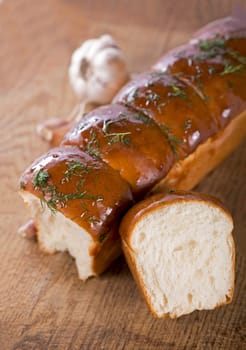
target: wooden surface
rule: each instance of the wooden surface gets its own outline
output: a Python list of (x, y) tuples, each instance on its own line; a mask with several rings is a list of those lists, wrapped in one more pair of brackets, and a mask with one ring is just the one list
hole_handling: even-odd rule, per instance
[(218, 0), (156, 1), (152, 0), (64, 1), (49, 0), (44, 1), (8, 0), (0, 2), (0, 190), (1, 194), (0, 231), (0, 350), (65, 349), (118, 349), (246, 349), (245, 258), (243, 254), (246, 220), (245, 204), (246, 190), (245, 143), (199, 185), (198, 189), (218, 196), (224, 201), (234, 216), (237, 253), (237, 269), (235, 297), (232, 304), (212, 312), (197, 312), (176, 320), (155, 320), (149, 313), (130, 274), (124, 259), (120, 258), (102, 277), (83, 283), (78, 280), (73, 260), (65, 253), (47, 257), (41, 253), (35, 243), (20, 238), (16, 233), (19, 225), (25, 222), (28, 216), (17, 193), (17, 181), (20, 174), (34, 158), (47, 150), (48, 146), (35, 135), (36, 123), (52, 116), (67, 116), (76, 102), (68, 83), (67, 70), (71, 53), (84, 39), (106, 33), (114, 34), (126, 54), (132, 72), (141, 71), (149, 67), (166, 50), (186, 41), (195, 30), (209, 21), (229, 14), (234, 1)]

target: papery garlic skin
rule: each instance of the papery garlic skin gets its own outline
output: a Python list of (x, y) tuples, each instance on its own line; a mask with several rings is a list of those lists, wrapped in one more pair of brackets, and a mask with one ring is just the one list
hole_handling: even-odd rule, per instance
[(34, 219), (30, 219), (29, 221), (24, 224), (20, 227), (18, 229), (18, 234), (19, 234), (23, 237), (29, 240), (32, 240), (37, 238), (37, 229), (33, 220)]
[(65, 119), (59, 118), (52, 118), (45, 120), (42, 122), (37, 124), (36, 128), (36, 132), (43, 140), (48, 142), (54, 147), (58, 146), (66, 133), (69, 131), (75, 121), (79, 121), (83, 115), (98, 107), (98, 104), (88, 103), (81, 103), (76, 105), (69, 115)]
[(71, 85), (74, 91), (82, 101), (87, 103), (90, 102), (100, 104), (108, 104), (121, 87), (125, 84), (129, 77), (124, 57), (121, 50), (118, 46), (113, 38), (109, 35), (104, 35), (96, 39), (91, 39), (86, 41), (77, 49), (73, 53), (69, 70), (69, 77)]

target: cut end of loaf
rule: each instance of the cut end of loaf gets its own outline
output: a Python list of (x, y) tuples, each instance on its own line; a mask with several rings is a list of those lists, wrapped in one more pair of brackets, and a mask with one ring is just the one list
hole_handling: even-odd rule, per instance
[(62, 252), (66, 251), (75, 259), (80, 279), (85, 280), (90, 277), (96, 275), (92, 267), (92, 257), (90, 254), (90, 249), (93, 243), (92, 239), (88, 232), (69, 219), (59, 212), (53, 213), (45, 206), (42, 207), (40, 199), (28, 192), (24, 191), (20, 191), (20, 193), (28, 207), (31, 213), (38, 231), (38, 241), (41, 249), (45, 252), (49, 253)]
[[(231, 301), (233, 292), (234, 278), (234, 245), (231, 233), (233, 228), (232, 220), (229, 214), (220, 207), (204, 201), (182, 199), (152, 207), (148, 210), (142, 212), (138, 216), (130, 234), (128, 233), (124, 248), (134, 274), (148, 304), (153, 314), (158, 317), (170, 317), (174, 318), (198, 310), (209, 310)], [(124, 232), (122, 236), (124, 242)]]

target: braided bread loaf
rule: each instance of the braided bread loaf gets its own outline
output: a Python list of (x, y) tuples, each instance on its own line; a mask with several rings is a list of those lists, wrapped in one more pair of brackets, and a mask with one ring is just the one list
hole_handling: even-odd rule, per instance
[(193, 187), (240, 143), (246, 133), (246, 30), (245, 21), (233, 18), (227, 18), (217, 22), (201, 33), (188, 44), (168, 53), (148, 72), (142, 74), (127, 84), (115, 97), (112, 104), (95, 109), (80, 120), (64, 138), (59, 146), (36, 160), (23, 174), (20, 181), (20, 193), (29, 207), (38, 230), (38, 240), (42, 249), (48, 252), (67, 250), (76, 260), (81, 280), (103, 272), (121, 252), (119, 236), (117, 232), (120, 219), (131, 206), (149, 193), (172, 187), (187, 190)]

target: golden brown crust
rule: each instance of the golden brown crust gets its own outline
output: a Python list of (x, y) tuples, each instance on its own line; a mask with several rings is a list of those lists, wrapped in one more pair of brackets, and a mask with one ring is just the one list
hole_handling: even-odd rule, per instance
[(135, 197), (139, 197), (145, 193), (167, 173), (173, 163), (174, 157), (170, 147), (166, 139), (158, 127), (148, 116), (119, 105), (108, 105), (96, 109), (81, 119), (72, 131), (66, 135), (63, 144), (68, 145), (76, 145), (97, 159), (101, 159), (115, 170), (119, 171), (120, 175), (130, 184)]
[[(118, 94), (115, 98), (115, 102), (124, 104), (138, 111), (146, 113), (150, 117), (167, 133), (167, 138), (172, 141), (172, 148), (176, 148), (176, 155), (180, 161), (174, 164), (169, 173), (162, 181), (169, 184), (176, 183), (178, 178), (182, 185), (177, 188), (191, 189), (198, 182), (236, 147), (244, 136), (246, 132), (245, 128), (246, 124), (245, 119), (241, 116), (246, 110), (246, 92), (245, 88), (246, 74), (246, 37), (226, 37), (218, 37), (203, 41), (198, 40), (196, 44), (188, 44), (174, 50), (164, 56), (153, 68), (156, 72), (150, 72), (139, 75), (134, 81), (128, 83)], [(233, 141), (228, 143), (230, 128), (232, 129)], [(206, 163), (200, 155), (205, 156), (208, 166), (206, 170)], [(229, 125), (227, 131), (222, 131)], [(220, 136), (224, 142), (220, 142)], [(187, 176), (185, 181), (183, 175)], [(238, 122), (234, 123), (235, 118)], [(217, 148), (218, 144), (221, 149)]]
[(130, 82), (119, 92), (114, 101), (129, 106), (139, 112), (144, 113), (155, 121), (162, 131), (163, 137), (167, 138), (176, 158), (182, 159), (195, 150), (197, 146), (203, 142), (210, 136), (217, 132), (219, 128), (216, 121), (213, 119), (207, 106), (197, 93), (185, 82), (181, 80), (177, 76), (160, 72), (147, 72), (138, 76), (135, 80)]
[(226, 38), (238, 38), (246, 35), (245, 13), (242, 13), (241, 9), (237, 9), (233, 15), (220, 19), (211, 22), (204, 26), (193, 35), (191, 41), (193, 43), (199, 40), (205, 40), (213, 38), (218, 36), (222, 36)]
[[(156, 313), (152, 305), (140, 273), (136, 265), (134, 257), (134, 252), (131, 247), (131, 239), (135, 225), (148, 213), (152, 211), (157, 210), (161, 207), (169, 205), (179, 202), (200, 201), (208, 203), (212, 206), (219, 208), (225, 213), (228, 218), (232, 221), (232, 217), (221, 201), (214, 197), (203, 193), (180, 191), (173, 191), (169, 193), (162, 193), (156, 194), (134, 205), (127, 213), (123, 219), (120, 226), (120, 235), (121, 235), (123, 251), (131, 271), (150, 310), (155, 317), (162, 318), (177, 318), (177, 315), (168, 313), (161, 316)], [(235, 267), (235, 247), (232, 233), (230, 236), (230, 243), (232, 255), (231, 265), (232, 263), (232, 272), (231, 289), (229, 293), (228, 293), (224, 302), (215, 306), (218, 307), (231, 302), (233, 297), (234, 291)]]
[(52, 150), (34, 162), (25, 172), (22, 176), (20, 181), (22, 189), (31, 193), (42, 200), (43, 205), (47, 205), (51, 211), (58, 211), (86, 230), (92, 237), (95, 242), (94, 248), (90, 251), (91, 255), (97, 255), (106, 242), (110, 237), (118, 241), (117, 228), (120, 218), (133, 201), (131, 192), (129, 187), (116, 171), (112, 169), (100, 161), (94, 159), (77, 148), (69, 146), (64, 146)]
[(245, 111), (231, 121), (229, 125), (224, 129), (208, 139), (207, 141), (202, 144), (192, 153), (184, 159), (176, 162), (165, 178), (152, 188), (151, 193), (157, 193), (161, 191), (167, 191), (171, 189), (186, 190), (190, 190), (196, 186), (199, 182), (225, 158), (236, 149), (236, 148), (244, 138), (246, 133), (246, 111)]
[(232, 266), (232, 275), (231, 284), (231, 288), (229, 292), (226, 296), (226, 300), (222, 303), (219, 304), (215, 307), (221, 307), (219, 306), (225, 305), (231, 303), (234, 295), (235, 283), (235, 269), (236, 271), (235, 264), (235, 253), (236, 255), (235, 249), (235, 245), (232, 233), (231, 233), (230, 237), (230, 241), (232, 256), (231, 262)]
[[(206, 104), (213, 119), (221, 130), (231, 121), (230, 120), (246, 109), (246, 92), (244, 87), (246, 78), (245, 55), (246, 37), (242, 38), (236, 38), (225, 40), (221, 38), (212, 39), (206, 42), (199, 42), (195, 45), (190, 44), (184, 45), (172, 51), (159, 60), (153, 68), (159, 71), (167, 71), (172, 75), (178, 75), (179, 79), (185, 82), (197, 92)], [(200, 116), (203, 114), (201, 110)]]
[(103, 272), (109, 267), (112, 262), (122, 254), (121, 241), (119, 238), (118, 230), (118, 226), (116, 222), (112, 225), (116, 225), (113, 231), (113, 234), (108, 237), (103, 246), (93, 257), (92, 264), (92, 269), (95, 273), (97, 275), (101, 274)]
[[(99, 111), (94, 111), (85, 119), (91, 123), (80, 132), (72, 133), (62, 142), (78, 145), (88, 153), (95, 152), (91, 156), (74, 147), (61, 147), (42, 157), (34, 163), (34, 169), (29, 168), (24, 174), (21, 180), (28, 191), (48, 202), (49, 196), (62, 194), (63, 199), (58, 198), (58, 203), (49, 202), (50, 207), (55, 206), (66, 216), (89, 231), (97, 242), (90, 253), (98, 258), (94, 259), (94, 267), (99, 273), (103, 270), (100, 265), (100, 261), (107, 261), (107, 252), (113, 257), (119, 254), (117, 228), (118, 220), (127, 207), (133, 203), (130, 189), (124, 180), (120, 178), (119, 173), (109, 167), (106, 163), (118, 171), (130, 184), (136, 197), (141, 196), (162, 178), (159, 189), (170, 187), (190, 189), (217, 164), (235, 148), (245, 133), (245, 118), (246, 98), (245, 81), (246, 77), (245, 62), (246, 41), (244, 32), (243, 36), (235, 38), (228, 35), (216, 42), (210, 42), (211, 49), (203, 49), (198, 40), (196, 45), (187, 45), (167, 55), (159, 61), (152, 72), (145, 73), (122, 89), (114, 101), (123, 105), (113, 105), (101, 108), (100, 121), (94, 122), (91, 118)], [(69, 170), (67, 166), (68, 149), (73, 150), (69, 161), (76, 162), (81, 159), (85, 168), (92, 165), (93, 170), (85, 173), (85, 182), (78, 182), (79, 178), (76, 174), (70, 181), (63, 183), (65, 172)], [(44, 171), (50, 172), (46, 185), (55, 186), (56, 190), (33, 187), (34, 174), (41, 163)], [(100, 202), (100, 211), (96, 200), (87, 203), (82, 214), (81, 209), (81, 199), (78, 195), (78, 185), (81, 189), (85, 185), (85, 195), (92, 199), (102, 195), (107, 200)], [(100, 160), (95, 147), (98, 140), (102, 145), (102, 155)], [(59, 142), (64, 130), (60, 130), (53, 142)], [(126, 140), (128, 135), (132, 136), (132, 145), (127, 144)], [(135, 113), (144, 113), (140, 119), (135, 118)], [(59, 162), (53, 158), (56, 151), (58, 156)], [(90, 176), (96, 173), (97, 182)], [(112, 213), (106, 215), (108, 208)], [(76, 198), (68, 197), (72, 193)], [(129, 231), (133, 224), (129, 222)], [(93, 137), (94, 132), (99, 139)], [(222, 34), (227, 33), (227, 28)], [(127, 118), (121, 115), (127, 114)], [(51, 155), (52, 161), (48, 161)]]

